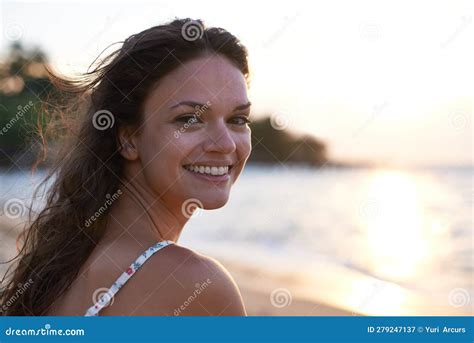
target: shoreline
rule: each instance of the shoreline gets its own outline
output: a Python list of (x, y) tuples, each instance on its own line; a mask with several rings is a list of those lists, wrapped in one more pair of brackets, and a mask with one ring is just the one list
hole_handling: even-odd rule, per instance
[[(266, 267), (238, 257), (229, 253), (228, 249), (220, 249), (212, 244), (197, 250), (216, 259), (229, 271), (241, 292), (248, 316), (361, 316), (454, 316), (473, 315), (467, 310), (449, 305), (447, 297), (431, 295), (413, 291), (391, 282), (380, 280), (352, 269), (344, 268), (319, 261), (311, 261), (313, 269), (311, 273), (298, 273), (272, 269), (271, 265)], [(2, 247), (0, 254), (1, 261), (6, 261), (16, 256), (16, 247), (15, 240), (23, 226), (20, 220), (4, 218), (0, 219), (0, 243)], [(1, 264), (0, 271), (3, 276), (9, 266), (8, 264)]]
[(299, 275), (266, 270), (262, 268), (243, 264), (223, 258), (217, 258), (229, 271), (234, 278), (241, 291), (249, 315), (292, 316), (469, 316), (474, 314), (467, 309), (453, 306), (447, 297), (421, 293), (401, 287), (395, 283), (379, 280), (352, 270), (342, 269), (332, 266), (328, 268), (321, 268), (317, 276), (303, 278)]
[(290, 276), (280, 275), (257, 268), (253, 266), (243, 265), (231, 260), (220, 259), (221, 263), (228, 269), (238, 286), (241, 292), (247, 312), (248, 316), (354, 316), (362, 314), (352, 312), (343, 308), (305, 297), (297, 291), (297, 287), (298, 280)]
[[(348, 316), (353, 314), (349, 311), (320, 302), (305, 298), (296, 293), (290, 293), (289, 298), (284, 290), (280, 295), (275, 293), (272, 298), (272, 291), (279, 288), (278, 285), (286, 285), (291, 278), (284, 277), (282, 278), (271, 272), (249, 265), (245, 265), (229, 259), (220, 259), (221, 263), (228, 269), (238, 286), (242, 295), (248, 316)], [(0, 256), (3, 261), (11, 258), (15, 256), (16, 250), (14, 242), (22, 227), (20, 220), (16, 220), (5, 218), (0, 218), (0, 240), (3, 244)], [(265, 279), (265, 284), (271, 287), (263, 288), (258, 286), (262, 277)], [(3, 276), (9, 266), (2, 265), (0, 269)]]

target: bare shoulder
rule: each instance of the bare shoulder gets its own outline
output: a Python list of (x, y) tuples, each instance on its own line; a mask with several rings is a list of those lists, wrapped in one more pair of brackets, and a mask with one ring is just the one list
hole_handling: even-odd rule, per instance
[(237, 286), (231, 275), (223, 265), (215, 259), (198, 253), (187, 248), (174, 244), (159, 251), (149, 259), (129, 282), (129, 289), (126, 284), (120, 292), (124, 292), (122, 299), (117, 297), (116, 302), (137, 304), (137, 298), (141, 298), (139, 305), (134, 308), (131, 315), (189, 315), (193, 316), (246, 315), (241, 295)]
[(246, 315), (241, 295), (237, 285), (229, 272), (220, 262), (213, 258), (198, 253), (186, 248), (178, 246), (173, 246), (169, 254), (176, 254), (181, 257), (174, 259), (179, 261), (185, 258), (184, 263), (177, 267), (174, 277), (181, 283), (180, 292), (177, 292), (182, 301), (181, 305), (174, 314), (187, 315)]

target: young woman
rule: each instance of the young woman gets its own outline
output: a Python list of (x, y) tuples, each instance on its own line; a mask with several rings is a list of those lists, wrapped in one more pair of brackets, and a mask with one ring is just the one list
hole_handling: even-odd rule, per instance
[[(121, 48), (103, 60), (79, 82), (55, 78), (59, 87), (73, 95), (74, 102), (68, 106), (68, 115), (82, 116), (80, 128), (72, 134), (50, 176), (53, 183), (49, 190), (46, 207), (37, 215), (26, 233), (18, 263), (2, 292), (3, 315), (246, 315), (245, 309), (238, 288), (230, 275), (218, 261), (176, 244), (186, 223), (196, 208), (217, 209), (227, 202), (231, 188), (241, 172), (251, 151), (249, 120), (250, 103), (247, 94), (249, 72), (246, 49), (237, 38), (221, 28), (204, 28), (202, 21), (184, 19), (151, 28), (126, 39)], [(27, 284), (21, 295), (12, 301), (19, 287)], [(88, 99), (86, 110), (82, 110), (83, 99)]]

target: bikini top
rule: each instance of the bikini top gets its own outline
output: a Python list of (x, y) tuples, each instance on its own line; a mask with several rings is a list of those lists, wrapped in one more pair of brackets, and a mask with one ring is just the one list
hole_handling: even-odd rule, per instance
[(87, 310), (85, 316), (97, 316), (102, 309), (108, 305), (115, 295), (123, 286), (141, 267), (153, 254), (165, 247), (175, 242), (168, 240), (166, 241), (162, 241), (155, 244), (149, 248), (143, 253), (129, 266), (127, 270), (122, 273), (119, 277), (112, 285), (109, 289), (103, 292), (100, 292), (99, 298), (97, 302)]

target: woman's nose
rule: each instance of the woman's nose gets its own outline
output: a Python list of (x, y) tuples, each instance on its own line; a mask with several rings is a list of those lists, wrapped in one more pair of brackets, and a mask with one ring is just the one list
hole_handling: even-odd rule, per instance
[(236, 145), (234, 140), (225, 123), (220, 123), (212, 126), (209, 130), (205, 130), (207, 135), (205, 144), (204, 148), (206, 152), (219, 152), (225, 154), (231, 153), (236, 150)]

